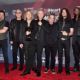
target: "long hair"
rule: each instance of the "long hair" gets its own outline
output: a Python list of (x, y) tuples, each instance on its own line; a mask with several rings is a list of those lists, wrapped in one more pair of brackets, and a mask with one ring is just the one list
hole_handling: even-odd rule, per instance
[[(75, 7), (73, 11), (75, 11), (77, 8), (79, 10), (78, 19), (80, 19), (80, 8), (76, 7)], [(74, 18), (75, 20), (77, 16), (74, 12)]]
[(66, 21), (67, 21), (71, 20), (71, 16), (69, 10), (66, 8), (62, 8), (64, 9), (61, 9), (59, 16), (59, 20), (62, 21), (63, 21), (63, 17), (62, 14), (63, 10), (65, 10), (67, 14)]
[(28, 19), (26, 17), (26, 13), (30, 12), (32, 16), (33, 19), (33, 14), (31, 10), (29, 9), (27, 9), (24, 13), (24, 20)]

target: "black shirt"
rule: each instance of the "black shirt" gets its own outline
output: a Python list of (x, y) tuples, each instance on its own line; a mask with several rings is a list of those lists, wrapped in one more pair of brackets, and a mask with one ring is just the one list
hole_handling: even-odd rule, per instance
[[(3, 27), (9, 27), (9, 23), (5, 20), (1, 20), (3, 21), (0, 21), (0, 29), (3, 29)], [(7, 30), (5, 33), (1, 33), (0, 36), (0, 40), (8, 39), (7, 38)]]
[(74, 29), (74, 36), (80, 36), (80, 19), (77, 20), (73, 19), (72, 20), (72, 25)]
[(20, 26), (21, 20), (16, 20), (16, 25), (17, 23), (16, 28), (16, 37), (19, 42), (20, 29)]
[(62, 35), (62, 32), (60, 31), (67, 31), (65, 32), (70, 33), (70, 28), (72, 28), (72, 24), (71, 20), (66, 21), (66, 19), (64, 22), (59, 20), (57, 23), (58, 25), (58, 36), (59, 40), (61, 38), (69, 39), (70, 37), (71, 36), (66, 36)]
[(48, 44), (55, 44), (53, 43), (57, 42), (58, 32), (58, 27), (56, 23), (52, 23), (54, 24), (49, 24), (47, 30), (48, 28), (48, 33), (47, 31), (45, 35), (46, 37), (46, 41), (45, 39), (47, 45)]

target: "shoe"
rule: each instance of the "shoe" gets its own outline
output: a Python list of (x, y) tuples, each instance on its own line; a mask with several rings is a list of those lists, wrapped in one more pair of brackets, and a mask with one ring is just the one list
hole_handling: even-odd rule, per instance
[(19, 67), (19, 71), (22, 71), (23, 69), (23, 67)]
[(79, 69), (75, 68), (74, 67), (73, 72), (79, 72)]
[(62, 72), (62, 70), (58, 70), (58, 72), (56, 73), (61, 74)]
[(32, 72), (33, 70), (36, 74), (37, 73), (37, 69), (36, 68), (32, 68)]
[(70, 75), (70, 71), (66, 71), (66, 75)]
[(78, 75), (80, 78), (80, 73)]
[(14, 67), (11, 69), (12, 71), (17, 69), (17, 67)]
[(41, 72), (37, 72), (37, 77), (40, 77), (41, 76)]
[(9, 69), (6, 69), (5, 72), (7, 75), (9, 73)]
[(51, 69), (52, 74), (56, 74), (55, 69)]
[(48, 73), (48, 68), (46, 68), (44, 72), (44, 73)]
[(26, 75), (31, 73), (27, 71), (24, 71), (21, 75), (21, 76), (25, 76)]

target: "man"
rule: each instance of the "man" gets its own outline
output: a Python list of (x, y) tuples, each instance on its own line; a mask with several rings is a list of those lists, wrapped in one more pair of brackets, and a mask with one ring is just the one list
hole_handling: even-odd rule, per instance
[(16, 18), (12, 20), (11, 19), (10, 26), (10, 44), (14, 45), (13, 46), (13, 66), (12, 70), (18, 69), (17, 68), (17, 53), (19, 48), (20, 63), (19, 71), (20, 70), (24, 69), (23, 68), (24, 60), (23, 48), (21, 48), (19, 47), (20, 41), (20, 29), (22, 25), (23, 21), (22, 16), (22, 11), (19, 9), (17, 9), (15, 14)]
[(7, 35), (9, 23), (5, 20), (5, 12), (2, 10), (0, 10), (0, 48), (2, 48), (3, 55), (4, 59), (5, 67), (5, 73), (9, 73), (9, 68), (8, 55), (8, 48)]
[[(24, 76), (31, 73), (32, 65), (33, 65), (33, 60), (34, 60), (34, 51), (35, 49), (34, 49), (34, 41), (35, 41), (35, 28), (34, 27), (35, 26), (34, 23), (35, 23), (32, 17), (33, 17), (33, 14), (32, 13), (31, 10), (28, 10), (25, 12), (25, 18), (26, 18), (25, 22), (24, 22), (24, 25), (22, 26), (21, 33), (20, 37), (22, 38), (20, 40), (21, 40), (22, 44), (20, 44), (20, 47), (23, 47), (22, 45), (24, 44), (24, 49), (25, 49), (25, 62), (26, 62), (26, 67), (23, 73), (21, 74), (21, 76)], [(24, 26), (24, 27), (23, 27)]]
[(37, 64), (36, 68), (37, 68), (36, 72), (38, 77), (41, 76), (41, 72), (42, 62), (42, 54), (43, 48), (45, 44), (44, 43), (45, 35), (45, 31), (47, 31), (46, 28), (48, 24), (48, 22), (43, 19), (44, 17), (44, 11), (41, 9), (40, 9), (37, 14), (38, 16), (38, 18), (35, 22), (36, 33), (35, 36), (35, 47), (37, 59)]
[(67, 8), (63, 8), (62, 10), (61, 8), (61, 11), (59, 15), (58, 26), (58, 58), (59, 62), (58, 69), (58, 73), (62, 73), (63, 67), (62, 63), (63, 61), (62, 57), (63, 59), (63, 51), (64, 49), (65, 63), (65, 70), (67, 75), (70, 75), (70, 36), (74, 35), (73, 34), (74, 29), (73, 28), (71, 24), (71, 17), (69, 12)]
[[(49, 24), (47, 30), (48, 28), (48, 32), (46, 32), (45, 37), (46, 35), (45, 42), (46, 42), (45, 49), (45, 64), (46, 70), (45, 68), (45, 73), (47, 73), (49, 69), (49, 67), (53, 75), (55, 72), (55, 58), (57, 51), (57, 45), (58, 39), (57, 41), (58, 30), (55, 20), (55, 14), (51, 14), (48, 16), (48, 20)], [(49, 65), (50, 63), (50, 67)]]
[(74, 34), (72, 40), (72, 44), (73, 50), (74, 60), (75, 62), (73, 71), (75, 72), (79, 71), (79, 65), (80, 53), (80, 49), (79, 51), (80, 45), (80, 8), (77, 8), (77, 6), (74, 10), (74, 18), (72, 20), (74, 28)]

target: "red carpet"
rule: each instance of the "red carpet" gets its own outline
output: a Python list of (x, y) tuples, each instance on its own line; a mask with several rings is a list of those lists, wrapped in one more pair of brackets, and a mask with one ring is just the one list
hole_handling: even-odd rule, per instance
[[(2, 64), (0, 64), (0, 80), (80, 80), (80, 77), (78, 77), (78, 73), (74, 72), (72, 72), (70, 76), (68, 75), (67, 77), (65, 71), (63, 68), (63, 73), (61, 74), (51, 74), (50, 70), (49, 73), (45, 74), (47, 73), (44, 73), (44, 67), (42, 70), (42, 76), (40, 77), (36, 77), (36, 74), (32, 71), (30, 75), (26, 75), (25, 77), (21, 77), (20, 74), (23, 72), (21, 71), (22, 72), (18, 71), (18, 69), (14, 71), (10, 71), (10, 73), (9, 74), (5, 74), (4, 71), (4, 65)], [(10, 65), (10, 70), (12, 66), (13, 65)], [(56, 70), (57, 70), (57, 69), (56, 68)]]

